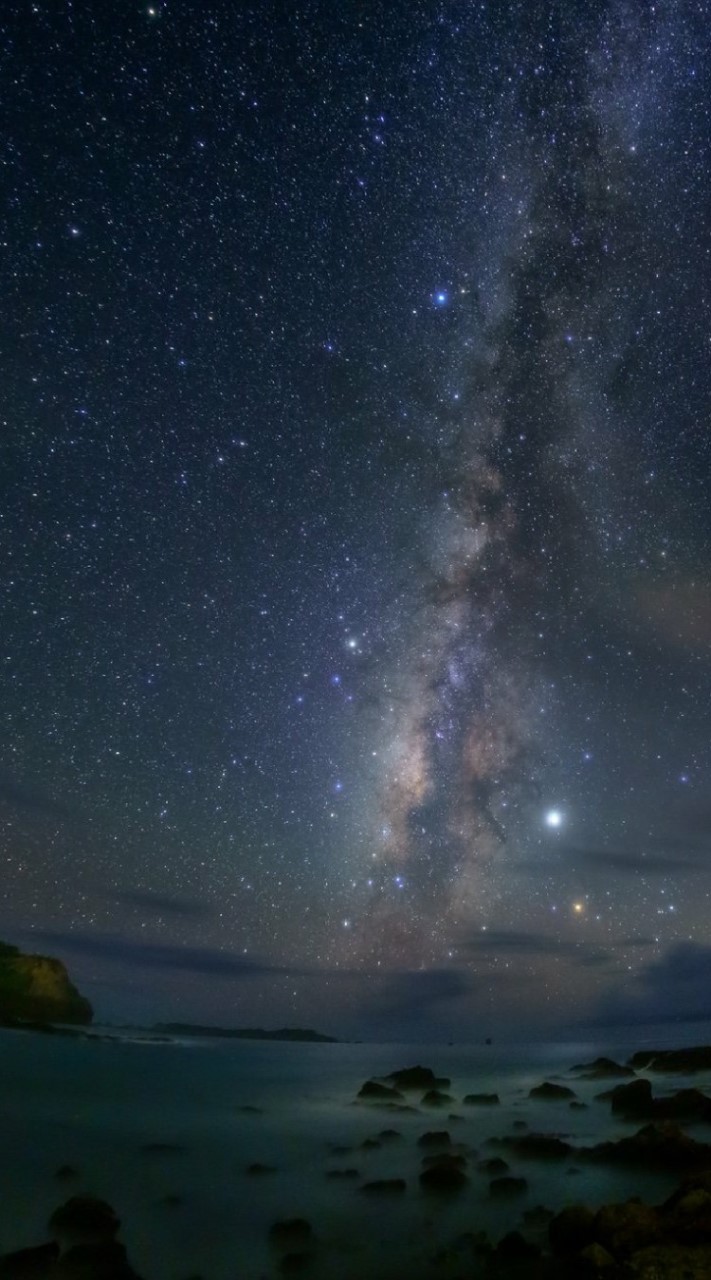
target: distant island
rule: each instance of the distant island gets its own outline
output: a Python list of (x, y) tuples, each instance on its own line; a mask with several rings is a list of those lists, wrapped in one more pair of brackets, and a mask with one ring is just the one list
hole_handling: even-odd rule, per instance
[(92, 1005), (78, 991), (72, 983), (62, 962), (54, 958), (33, 954), (23, 954), (18, 947), (0, 941), (0, 1025), (13, 1027), (35, 1025), (43, 1026), (54, 1023), (84, 1026), (91, 1024), (93, 1017)]
[(197, 1024), (169, 1022), (156, 1024), (152, 1029), (156, 1033), (170, 1035), (182, 1035), (200, 1037), (276, 1041), (289, 1041), (319, 1043), (338, 1043), (337, 1039), (320, 1033), (310, 1029), (288, 1028), (269, 1030), (258, 1028), (238, 1029), (207, 1026)]

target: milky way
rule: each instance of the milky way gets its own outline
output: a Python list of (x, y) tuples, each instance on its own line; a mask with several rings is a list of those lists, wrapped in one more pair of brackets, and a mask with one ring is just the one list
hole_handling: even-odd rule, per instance
[(696, 1008), (698, 989), (683, 976), (709, 963), (711, 619), (709, 211), (711, 67), (709, 2), (440, 3), (195, 4), (174, 0), (147, 6), (4, 5), (0, 51), (6, 95), (1, 566), (0, 938), (57, 952), (106, 1016), (323, 1023), (326, 1030), (448, 1034), (452, 1024), (641, 1016), (674, 987), (673, 1008)]

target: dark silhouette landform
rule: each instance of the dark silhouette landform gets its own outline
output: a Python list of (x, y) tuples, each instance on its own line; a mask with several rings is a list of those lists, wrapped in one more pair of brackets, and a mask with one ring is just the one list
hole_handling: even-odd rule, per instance
[(287, 1041), (317, 1043), (339, 1043), (335, 1038), (310, 1029), (292, 1028), (284, 1028), (273, 1030), (254, 1028), (241, 1029), (216, 1027), (187, 1023), (170, 1022), (156, 1024), (152, 1030), (161, 1035), (276, 1041)]
[(88, 1000), (80, 994), (70, 980), (64, 964), (55, 958), (33, 954), (24, 954), (15, 946), (0, 941), (0, 1025), (7, 1027), (42, 1027), (55, 1023), (86, 1027), (92, 1022), (93, 1010)]

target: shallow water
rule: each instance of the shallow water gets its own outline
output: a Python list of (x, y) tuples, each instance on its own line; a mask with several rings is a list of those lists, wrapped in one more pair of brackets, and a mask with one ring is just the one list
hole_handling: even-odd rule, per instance
[[(611, 1118), (608, 1105), (593, 1100), (606, 1084), (568, 1081), (589, 1110), (573, 1111), (564, 1103), (533, 1102), (526, 1097), (531, 1086), (603, 1053), (624, 1060), (640, 1043), (481, 1046), (321, 1045), (266, 1042), (202, 1041), (165, 1044), (88, 1041), (0, 1031), (0, 1116), (5, 1154), (0, 1175), (0, 1249), (6, 1251), (43, 1241), (49, 1212), (71, 1194), (92, 1193), (108, 1199), (120, 1215), (131, 1261), (146, 1280), (184, 1280), (197, 1273), (209, 1280), (251, 1280), (277, 1274), (276, 1259), (266, 1241), (270, 1224), (281, 1217), (308, 1217), (318, 1238), (313, 1275), (351, 1277), (393, 1275), (395, 1261), (414, 1276), (434, 1253), (464, 1231), (486, 1230), (495, 1239), (520, 1224), (523, 1211), (541, 1203), (553, 1209), (582, 1200), (592, 1205), (633, 1195), (657, 1201), (677, 1183), (675, 1177), (581, 1166), (576, 1172), (575, 1161), (527, 1162), (487, 1145), (487, 1139), (511, 1132), (514, 1119), (525, 1119), (530, 1130), (563, 1133), (584, 1146), (637, 1128)], [(487, 1177), (470, 1164), (471, 1185), (458, 1197), (442, 1202), (422, 1194), (417, 1179), (422, 1154), (416, 1138), (429, 1129), (445, 1129), (480, 1158), (500, 1154), (530, 1184), (524, 1197), (501, 1205), (489, 1200)], [(418, 1062), (451, 1077), (455, 1099), (469, 1092), (498, 1092), (502, 1106), (488, 1109), (456, 1107), (457, 1121), (440, 1112), (393, 1113), (352, 1103), (364, 1079)], [(371, 1199), (359, 1190), (363, 1180), (405, 1176), (409, 1189), (399, 1198)], [(377, 1150), (357, 1150), (365, 1138), (395, 1127), (402, 1138)], [(353, 1183), (327, 1180), (326, 1169), (355, 1166), (362, 1177)], [(656, 1078), (655, 1092), (671, 1091), (688, 1082), (677, 1076)], [(77, 1167), (80, 1176), (70, 1183), (58, 1182), (54, 1174), (63, 1163)], [(275, 1174), (247, 1177), (245, 1167), (255, 1161), (276, 1166)], [(331, 1142), (357, 1148), (340, 1158), (328, 1154)], [(146, 1152), (146, 1143), (176, 1144), (180, 1151)], [(182, 1197), (178, 1207), (162, 1203), (168, 1194)], [(240, 1111), (243, 1106), (260, 1107), (261, 1115)], [(709, 1086), (711, 1078), (694, 1077), (695, 1085)], [(697, 1044), (709, 1036), (695, 1028)]]

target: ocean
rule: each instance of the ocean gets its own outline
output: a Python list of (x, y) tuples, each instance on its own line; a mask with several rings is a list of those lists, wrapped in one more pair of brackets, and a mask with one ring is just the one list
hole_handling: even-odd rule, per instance
[[(568, 1067), (606, 1054), (622, 1062), (645, 1041), (478, 1046), (388, 1045), (199, 1040), (152, 1043), (126, 1037), (105, 1041), (0, 1031), (0, 1120), (4, 1154), (0, 1175), (0, 1251), (5, 1252), (46, 1241), (48, 1214), (72, 1194), (92, 1194), (108, 1199), (122, 1220), (121, 1235), (135, 1269), (147, 1280), (251, 1280), (279, 1275), (279, 1259), (267, 1240), (274, 1221), (303, 1216), (313, 1225), (315, 1245), (311, 1276), (344, 1280), (424, 1274), (432, 1258), (464, 1232), (486, 1231), (493, 1240), (522, 1225), (524, 1212), (542, 1204), (551, 1210), (582, 1201), (592, 1206), (634, 1195), (657, 1202), (677, 1184), (674, 1175), (576, 1165), (575, 1158), (553, 1163), (526, 1161), (487, 1145), (487, 1139), (511, 1133), (514, 1122), (524, 1120), (531, 1131), (555, 1132), (583, 1145), (633, 1132), (638, 1126), (620, 1121), (594, 1096), (610, 1085), (567, 1078)], [(490, 1108), (453, 1107), (456, 1120), (441, 1111), (390, 1112), (353, 1103), (363, 1081), (418, 1062), (451, 1079), (455, 1099), (469, 1092), (497, 1092), (502, 1105)], [(423, 1153), (416, 1138), (431, 1129), (447, 1129), (453, 1140), (478, 1154), (469, 1160), (470, 1186), (452, 1199), (431, 1199), (417, 1184)], [(476, 1169), (477, 1160), (500, 1154), (529, 1187), (517, 1200), (500, 1204), (489, 1197), (489, 1177)], [(557, 1077), (570, 1085), (587, 1109), (571, 1110), (567, 1103), (533, 1102), (527, 1096), (532, 1085)], [(709, 1042), (708, 1027), (662, 1032), (645, 1042), (659, 1046)], [(405, 1177), (408, 1191), (398, 1196), (368, 1196), (360, 1189), (365, 1180)], [(385, 1129), (397, 1129), (401, 1137), (369, 1150), (360, 1145)], [(655, 1092), (670, 1092), (691, 1081), (677, 1076), (656, 1078)], [(329, 1180), (327, 1170), (356, 1167), (359, 1178)], [(246, 1168), (255, 1162), (274, 1167), (274, 1173), (248, 1174)], [(57, 1171), (68, 1164), (78, 1172), (69, 1180), (57, 1179)], [(709, 1127), (687, 1130), (709, 1141)], [(711, 1080), (697, 1076), (692, 1082), (703, 1089)], [(334, 1156), (333, 1144), (350, 1149)]]

